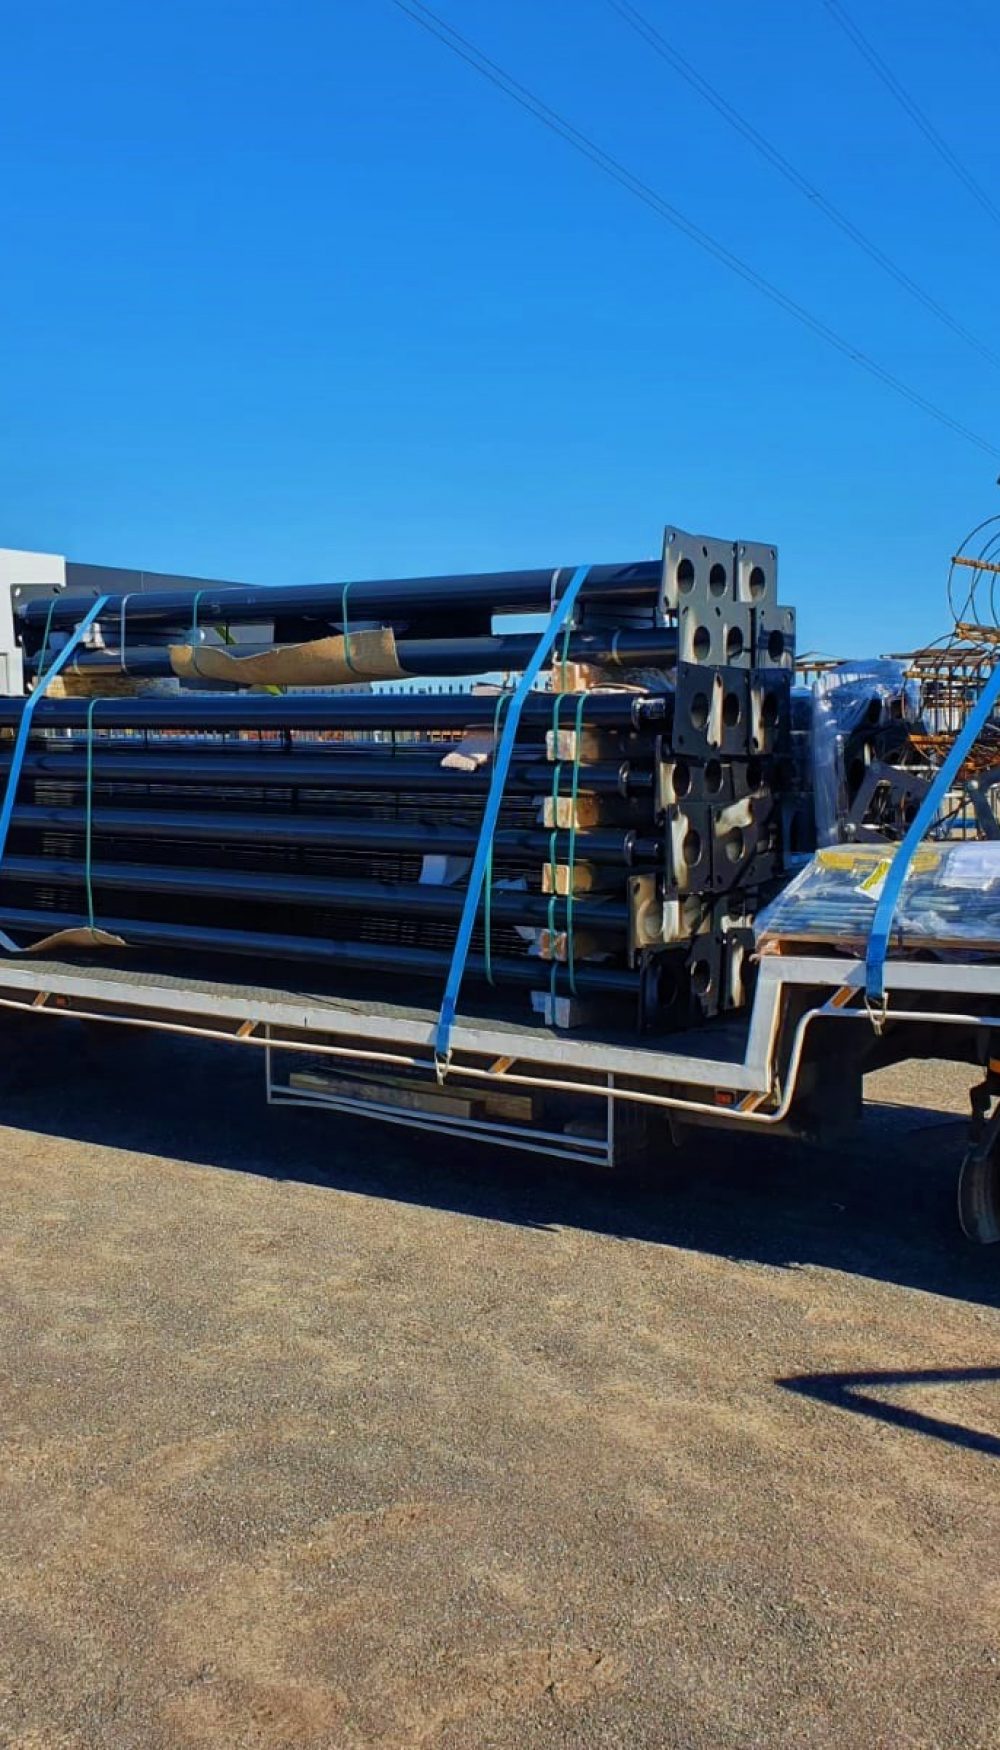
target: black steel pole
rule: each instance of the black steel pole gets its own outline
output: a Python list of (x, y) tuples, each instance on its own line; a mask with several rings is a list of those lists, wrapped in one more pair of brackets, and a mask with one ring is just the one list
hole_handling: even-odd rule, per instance
[[(201, 786), (259, 785), (337, 790), (422, 793), (440, 796), (483, 793), (491, 782), (492, 768), (489, 764), (469, 772), (446, 769), (423, 758), (407, 759), (405, 753), (378, 755), (342, 751), (339, 747), (305, 751), (223, 749), (174, 755), (168, 748), (145, 749), (140, 741), (126, 750), (120, 742), (109, 752), (98, 739), (93, 746), (92, 767), (94, 783), (165, 783)], [(628, 799), (649, 796), (653, 788), (653, 771), (625, 760), (592, 762), (582, 768), (577, 788)], [(22, 766), (24, 778), (79, 783), (86, 781), (88, 762), (82, 747), (64, 751), (29, 751)], [(511, 766), (506, 792), (544, 796), (556, 787), (565, 795), (573, 786), (573, 764), (526, 763)], [(0, 779), (9, 771), (10, 757), (0, 755)]]
[[(244, 813), (215, 806), (198, 811), (143, 807), (93, 807), (89, 814), (94, 837), (207, 843), (221, 847), (233, 844), (281, 845), (336, 851), (360, 851), (372, 854), (474, 856), (479, 834), (473, 827), (426, 819), (381, 820), (280, 813)], [(623, 869), (655, 866), (662, 857), (662, 842), (625, 828), (581, 829), (574, 836), (575, 861)], [(83, 835), (89, 815), (85, 808), (45, 804), (15, 806), (12, 818), (13, 830), (36, 833), (62, 832)], [(553, 848), (549, 831), (501, 827), (493, 837), (494, 852), (498, 858), (529, 863), (536, 868), (551, 859)], [(556, 834), (555, 857), (563, 862), (568, 854), (568, 834)]]
[[(400, 666), (410, 678), (455, 677), (524, 670), (530, 660), (538, 640), (533, 634), (506, 634), (463, 638), (422, 639), (400, 638), (395, 645)], [(677, 661), (677, 633), (674, 627), (635, 631), (573, 633), (565, 657), (569, 662), (616, 668), (671, 666)], [(71, 664), (70, 673), (126, 673), (137, 678), (171, 677), (174, 673), (166, 647), (126, 649), (124, 670), (120, 649), (82, 650)], [(243, 658), (273, 646), (239, 646), (231, 654)], [(564, 655), (561, 642), (552, 654), (548, 667), (558, 667)], [(30, 672), (37, 670), (39, 653), (26, 662)]]
[[(380, 763), (405, 761), (408, 775), (439, 769), (445, 756), (460, 744), (424, 738), (400, 741), (334, 741), (308, 737), (293, 741), (279, 732), (267, 737), (253, 734), (180, 732), (147, 737), (138, 731), (133, 734), (107, 734), (94, 738), (95, 753), (141, 756), (154, 761), (190, 755), (202, 758), (217, 754), (231, 760), (265, 760), (280, 763), (292, 754), (313, 764), (308, 768), (318, 776), (348, 758), (355, 763), (351, 771), (376, 770)], [(83, 752), (87, 739), (75, 733), (64, 738), (45, 736), (35, 744), (35, 752), (59, 755)], [(538, 762), (544, 755), (538, 739), (513, 748), (512, 758), (516, 766)], [(652, 755), (643, 743), (641, 751), (646, 758)], [(0, 743), (0, 770), (3, 755)]]
[[(188, 955), (198, 951), (302, 962), (317, 968), (325, 967), (345, 972), (385, 974), (388, 963), (394, 974), (394, 995), (405, 998), (406, 979), (430, 978), (439, 982), (447, 972), (451, 956), (446, 951), (379, 942), (333, 941), (329, 939), (123, 918), (100, 915), (96, 927), (123, 938), (128, 947), (180, 949)], [(3, 906), (0, 910), (0, 928), (39, 939), (60, 930), (87, 928), (89, 920), (85, 913)], [(633, 971), (580, 963), (574, 969), (574, 981), (579, 992), (636, 999), (639, 989), (639, 975)], [(539, 959), (492, 956), (491, 973), (497, 984), (532, 989), (549, 987), (552, 967)], [(486, 970), (483, 956), (471, 953), (466, 967), (469, 976), (483, 981)], [(567, 977), (564, 967), (556, 969), (557, 989), (565, 990)], [(108, 948), (93, 949), (97, 965), (108, 960)]]
[[(465, 885), (454, 887), (327, 876), (249, 872), (241, 870), (95, 861), (89, 871), (93, 889), (99, 893), (109, 889), (200, 898), (214, 898), (277, 906), (295, 905), (333, 911), (361, 911), (367, 916), (406, 917), (431, 920), (457, 919), (465, 900)], [(77, 888), (87, 881), (84, 861), (53, 856), (34, 857), (7, 854), (0, 869), (0, 882)], [(549, 901), (544, 895), (495, 888), (491, 896), (491, 914), (497, 923), (543, 928), (549, 920)], [(621, 899), (584, 895), (574, 899), (573, 916), (577, 929), (621, 935), (628, 925), (628, 907)], [(555, 915), (557, 928), (565, 905), (558, 901)]]
[[(170, 697), (98, 698), (91, 716), (89, 699), (42, 699), (34, 711), (33, 729), (107, 728), (220, 730), (233, 729), (388, 732), (394, 730), (431, 731), (493, 726), (497, 715), (498, 692), (425, 693), (399, 690), (390, 692), (266, 695), (243, 693), (180, 692)], [(583, 697), (582, 721), (585, 726), (627, 730), (660, 727), (672, 718), (673, 696), (610, 691), (579, 694), (532, 693), (525, 704), (519, 733), (544, 733), (554, 723), (557, 699), (561, 699), (558, 721), (564, 728), (575, 724), (579, 698)], [(18, 727), (25, 701), (18, 697), (0, 697), (0, 727)]]
[[(125, 605), (126, 631), (146, 625), (202, 626), (304, 618), (338, 625), (388, 618), (415, 621), (443, 611), (545, 612), (569, 584), (575, 566), (527, 570), (296, 586), (220, 588), (208, 583), (198, 592), (171, 591), (130, 594)], [(661, 560), (593, 566), (582, 593), (585, 599), (612, 597), (619, 603), (651, 602), (657, 597), (662, 575)], [(45, 627), (63, 629), (77, 625), (98, 592), (64, 595), (49, 599), (37, 597), (16, 607), (18, 626), (41, 637)], [(103, 619), (109, 626), (121, 617), (122, 595), (110, 595)]]

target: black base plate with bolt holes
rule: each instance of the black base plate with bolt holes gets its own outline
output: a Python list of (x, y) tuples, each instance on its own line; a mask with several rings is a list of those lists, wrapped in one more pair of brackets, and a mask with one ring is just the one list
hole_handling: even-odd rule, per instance
[(702, 932), (693, 939), (687, 955), (687, 969), (691, 1011), (706, 1018), (719, 1013), (723, 995), (724, 941), (721, 933), (713, 930)]
[(712, 862), (711, 834), (712, 830), (712, 811), (707, 803), (691, 799), (667, 809), (663, 822), (664, 847), (663, 890), (668, 896), (707, 892), (711, 886)]
[(786, 756), (790, 748), (790, 724), (791, 712), (790, 697), (792, 676), (788, 671), (777, 669), (754, 670), (750, 677), (750, 705), (748, 727), (749, 750), (752, 757)]
[(683, 805), (695, 801), (718, 807), (758, 794), (791, 790), (794, 776), (783, 759), (753, 756), (742, 760), (713, 755), (703, 760), (674, 755), (669, 742), (661, 740), (657, 747), (658, 805), (661, 811), (674, 803)]
[(714, 892), (723, 892), (773, 878), (780, 868), (780, 837), (781, 813), (773, 793), (758, 794), (753, 799), (751, 820), (740, 824), (727, 824), (721, 817), (731, 811), (716, 808), (711, 810), (712, 868), (711, 886)]
[[(750, 745), (749, 690), (750, 670), (731, 667), (678, 663), (677, 668), (672, 741), (675, 749), (687, 755), (705, 759), (715, 756), (747, 758), (754, 751)], [(721, 706), (716, 710), (715, 689), (721, 692)]]

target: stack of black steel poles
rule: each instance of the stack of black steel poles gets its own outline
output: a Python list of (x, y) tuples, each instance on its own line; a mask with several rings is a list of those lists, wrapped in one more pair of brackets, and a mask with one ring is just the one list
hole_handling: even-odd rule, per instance
[[(67, 669), (85, 695), (37, 700), (0, 869), (0, 927), (25, 941), (90, 925), (136, 950), (226, 952), (326, 967), (347, 987), (398, 1002), (424, 1000), (447, 976), (508, 701), (497, 689), (416, 692), (403, 677), (520, 671), (529, 661), (538, 634), (504, 631), (504, 613), (551, 612), (572, 576), (567, 569), (284, 589), (203, 588), (112, 594)], [(558, 1024), (634, 1023), (669, 1027), (741, 1002), (746, 934), (757, 906), (784, 877), (783, 809), (791, 786), (787, 761), (794, 616), (777, 605), (774, 550), (667, 533), (663, 561), (592, 568), (548, 666), (549, 689), (527, 697), (505, 786), (466, 976), (491, 1003), (525, 1005)], [(21, 602), (16, 617), (28, 674), (42, 678), (93, 600), (77, 591)], [(0, 786), (6, 784), (25, 701), (0, 699)], [(118, 685), (182, 674), (169, 696), (100, 696), (110, 673)], [(277, 690), (325, 663), (342, 684), (317, 691)], [(269, 692), (239, 690), (241, 661), (264, 663), (244, 674)], [(397, 683), (365, 691), (365, 679)]]

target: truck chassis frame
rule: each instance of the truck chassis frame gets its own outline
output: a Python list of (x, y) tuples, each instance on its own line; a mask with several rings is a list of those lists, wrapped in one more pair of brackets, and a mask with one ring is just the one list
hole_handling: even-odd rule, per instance
[[(834, 1054), (859, 1095), (864, 1068), (875, 1067), (879, 1052), (914, 1059), (952, 1055), (984, 1066), (984, 1082), (974, 1091), (971, 1139), (959, 1186), (960, 1219), (970, 1238), (1000, 1240), (1000, 1170), (998, 1164), (1000, 1062), (994, 1066), (991, 1037), (1000, 1034), (1000, 965), (887, 960), (884, 1004), (874, 1011), (866, 1001), (864, 961), (784, 953), (762, 957), (751, 1009), (740, 1021), (695, 1028), (662, 1041), (610, 1042), (475, 1016), (457, 1017), (448, 1069), (434, 1063), (437, 1011), (239, 984), (223, 976), (204, 979), (21, 957), (0, 961), (0, 1013), (27, 1012), (247, 1046), (264, 1052), (266, 1097), (273, 1104), (323, 1107), (574, 1162), (610, 1167), (622, 1164), (621, 1113), (638, 1107), (680, 1129), (696, 1126), (790, 1134), (822, 1130), (844, 1111), (842, 1079), (834, 1104), (814, 1106), (809, 1124), (803, 1126), (804, 1087), (830, 1056), (817, 1023), (852, 1024), (851, 1050)], [(443, 1117), (432, 1109), (404, 1111), (379, 1101), (377, 1079), (371, 1097), (295, 1087), (282, 1067), (304, 1055), (340, 1068), (359, 1066), (371, 1074), (404, 1070), (429, 1087), (521, 1089), (543, 1096), (573, 1096), (601, 1116), (599, 1135), (471, 1117)]]

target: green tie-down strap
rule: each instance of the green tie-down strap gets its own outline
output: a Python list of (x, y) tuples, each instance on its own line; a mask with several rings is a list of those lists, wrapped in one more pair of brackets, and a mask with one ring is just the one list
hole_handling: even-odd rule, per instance
[[(573, 995), (577, 995), (573, 925), (573, 918), (577, 815), (581, 753), (583, 709), (586, 703), (586, 693), (580, 693), (575, 700), (574, 755), (572, 768), (567, 876), (567, 890), (565, 898), (566, 958), (570, 990)], [(551, 891), (548, 912), (548, 924), (552, 962), (550, 977), (550, 992), (553, 1000), (557, 993), (558, 962), (554, 953), (554, 945), (557, 890), (557, 855), (558, 817), (562, 762), (558, 757), (559, 716), (566, 694), (556, 694), (553, 713), (553, 753), (555, 760), (552, 791), (553, 827), (550, 837), (550, 875)]]
[(95, 912), (92, 881), (93, 749), (93, 716), (96, 705), (101, 701), (93, 697), (88, 704), (86, 728), (87, 733), (85, 807), (85, 883), (88, 913), (88, 927), (93, 931), (95, 927)]
[[(495, 985), (492, 966), (492, 910), (493, 862), (494, 844), (491, 836), (486, 864), (483, 900), (484, 928), (484, 958), (485, 976), (491, 986)], [(495, 750), (500, 728), (500, 723), (504, 710), (513, 696), (512, 692), (504, 691), (499, 694), (495, 707), (493, 725), (493, 744)]]

